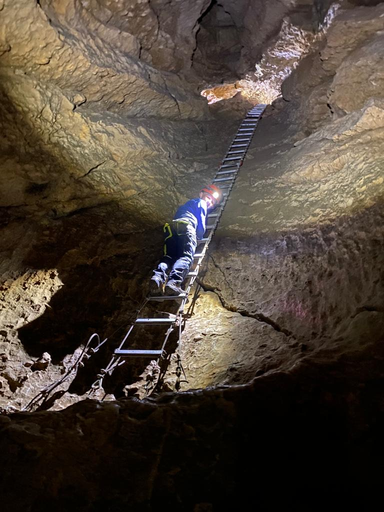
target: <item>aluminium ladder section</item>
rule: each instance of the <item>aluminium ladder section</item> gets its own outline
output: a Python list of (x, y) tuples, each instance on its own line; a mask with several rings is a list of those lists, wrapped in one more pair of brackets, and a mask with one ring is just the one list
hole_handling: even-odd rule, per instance
[[(250, 144), (259, 120), (267, 105), (260, 103), (250, 110), (242, 122), (212, 182), (223, 191), (223, 199), (218, 208), (207, 216), (207, 225), (204, 238), (198, 241), (198, 251), (194, 256), (194, 267), (187, 275), (185, 293), (178, 296), (148, 296), (139, 311), (135, 321), (130, 327), (119, 347), (115, 350), (111, 360), (104, 373), (111, 373), (113, 369), (122, 364), (121, 359), (131, 357), (142, 357), (159, 358), (165, 354), (165, 346), (169, 336), (176, 326), (180, 326), (190, 291), (197, 277), (203, 260), (220, 219), (233, 186)], [(161, 350), (137, 350), (124, 348), (126, 342), (134, 327), (140, 325), (163, 325), (168, 327)], [(140, 313), (149, 301), (169, 301), (181, 301), (176, 314), (169, 314), (168, 318), (146, 318), (140, 317)]]

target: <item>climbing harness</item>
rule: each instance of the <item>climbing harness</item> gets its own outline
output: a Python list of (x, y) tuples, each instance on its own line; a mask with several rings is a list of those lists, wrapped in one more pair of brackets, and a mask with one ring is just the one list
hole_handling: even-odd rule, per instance
[[(223, 196), (221, 203), (214, 212), (207, 214), (208, 221), (204, 238), (198, 241), (199, 247), (194, 256), (194, 263), (187, 275), (184, 293), (177, 296), (148, 296), (139, 310), (136, 317), (118, 348), (114, 350), (113, 356), (106, 368), (101, 370), (89, 393), (90, 394), (103, 387), (103, 380), (106, 375), (110, 376), (115, 369), (124, 364), (127, 358), (148, 358), (155, 359), (158, 366), (161, 359), (165, 360), (171, 356), (166, 349), (169, 338), (174, 330), (178, 328), (178, 346), (181, 341), (182, 328), (191, 313), (185, 311), (188, 297), (197, 278), (201, 266), (230, 194), (250, 144), (259, 120), (266, 108), (266, 104), (259, 104), (250, 110), (240, 126), (212, 182), (214, 186), (219, 188)], [(136, 326), (161, 326), (167, 327), (163, 343), (160, 349), (141, 349), (127, 348), (126, 343)], [(167, 313), (162, 317), (143, 317), (142, 313), (149, 302), (180, 301), (175, 314)], [(181, 374), (185, 374), (178, 355), (175, 387), (180, 388)], [(151, 380), (147, 389), (147, 394), (156, 387)], [(193, 301), (197, 299), (196, 286)]]

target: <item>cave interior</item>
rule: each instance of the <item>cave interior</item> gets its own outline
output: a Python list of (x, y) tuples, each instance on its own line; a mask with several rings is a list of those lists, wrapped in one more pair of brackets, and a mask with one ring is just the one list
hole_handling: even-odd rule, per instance
[[(99, 512), (170, 510), (200, 512), (235, 510), (376, 510), (384, 472), (384, 227), (384, 2), (371, 0), (89, 0), (0, 0), (0, 256), (0, 389), (1, 499), (6, 512)], [(101, 387), (92, 387), (140, 311), (145, 317), (174, 314), (178, 307), (174, 301), (146, 303), (149, 280), (163, 250), (163, 226), (179, 207), (211, 182), (246, 114), (259, 103), (266, 105), (189, 298), (181, 338), (178, 331), (170, 334), (166, 358), (156, 361), (140, 358), (127, 359), (103, 380)], [(137, 328), (128, 341), (131, 348), (156, 350), (162, 345), (163, 326)], [(97, 349), (78, 363), (90, 339)]]

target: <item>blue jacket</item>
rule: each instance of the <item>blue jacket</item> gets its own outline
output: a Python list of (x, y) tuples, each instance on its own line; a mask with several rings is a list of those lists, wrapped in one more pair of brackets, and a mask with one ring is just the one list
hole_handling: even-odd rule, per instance
[(188, 201), (186, 203), (179, 207), (174, 216), (172, 220), (182, 220), (187, 221), (193, 226), (196, 231), (197, 238), (202, 239), (204, 235), (206, 229), (206, 225), (207, 207), (206, 202), (201, 200), (200, 198), (196, 198)]

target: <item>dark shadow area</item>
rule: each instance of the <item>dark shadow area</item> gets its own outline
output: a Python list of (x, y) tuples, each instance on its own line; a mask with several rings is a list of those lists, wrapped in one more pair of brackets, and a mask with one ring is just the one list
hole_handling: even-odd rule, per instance
[(199, 72), (204, 72), (204, 76), (210, 76), (219, 83), (223, 80), (233, 80), (241, 78), (237, 71), (237, 66), (241, 56), (241, 51), (243, 47), (241, 41), (241, 31), (244, 27), (238, 27), (231, 15), (220, 2), (213, 1), (203, 15), (199, 20), (199, 30), (196, 36), (196, 47), (198, 51), (194, 53), (193, 64), (194, 68)]
[[(270, 510), (321, 511), (331, 509), (368, 511), (375, 510), (380, 497), (384, 455), (382, 397), (384, 389), (382, 374), (383, 350), (379, 359), (345, 360), (299, 366), (290, 375), (278, 373), (243, 386), (214, 389), (177, 395), (168, 393), (156, 400), (140, 401), (133, 399), (123, 400), (116, 404), (102, 404), (86, 401), (52, 414), (14, 414), (1, 431), (2, 467), (1, 488), (4, 506), (11, 512), (26, 509), (38, 511), (96, 511), (106, 509), (113, 512), (158, 510), (160, 505), (172, 511), (193, 511), (206, 509), (217, 512), (235, 510)], [(31, 425), (43, 425), (50, 435), (28, 431), (28, 438), (23, 441), (15, 432), (22, 432)], [(14, 494), (12, 483), (16, 475), (20, 485), (30, 482), (23, 493)], [(60, 475), (57, 485), (44, 487), (40, 483), (56, 475)], [(119, 411), (114, 415), (110, 412), (115, 408)]]

